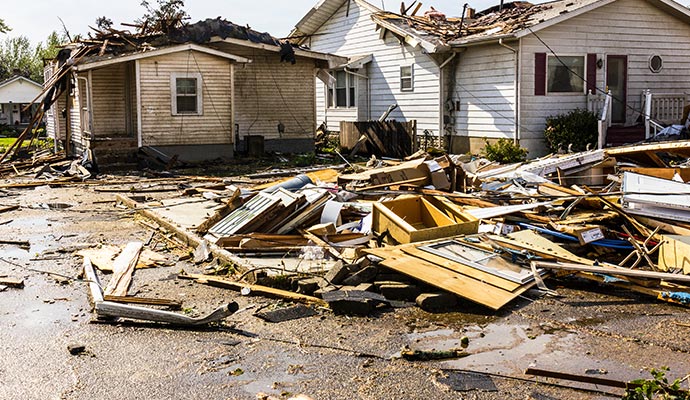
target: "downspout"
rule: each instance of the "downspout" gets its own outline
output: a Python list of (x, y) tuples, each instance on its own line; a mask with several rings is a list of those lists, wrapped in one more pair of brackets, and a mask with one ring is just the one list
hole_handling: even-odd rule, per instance
[(366, 79), (367, 83), (367, 120), (371, 120), (371, 86), (370, 77), (362, 74), (360, 74), (350, 70), (347, 66), (344, 69), (346, 73), (350, 74), (354, 76)]
[(519, 75), (520, 71), (519, 66), (519, 51), (516, 49), (507, 45), (503, 42), (503, 38), (499, 38), (498, 44), (514, 53), (515, 59), (514, 94), (515, 98), (514, 99), (514, 143), (519, 145), (520, 137), (519, 107)]
[(444, 129), (444, 105), (446, 100), (445, 97), (445, 80), (444, 67), (448, 65), (458, 54), (454, 51), (444, 62), (438, 65), (439, 69), (439, 135), (438, 133), (439, 141), (439, 145), (441, 145), (443, 139)]

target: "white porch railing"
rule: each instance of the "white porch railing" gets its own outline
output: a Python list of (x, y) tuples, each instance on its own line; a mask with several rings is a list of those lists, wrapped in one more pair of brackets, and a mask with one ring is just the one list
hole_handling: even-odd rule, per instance
[(688, 95), (684, 93), (679, 94), (675, 93), (653, 93), (649, 90), (645, 90), (642, 94), (642, 103), (644, 106), (645, 138), (650, 138), (656, 136), (661, 129), (666, 125), (677, 124), (683, 124), (682, 117), (684, 109), (688, 103)]
[(587, 103), (588, 111), (595, 113), (598, 117), (598, 149), (603, 149), (606, 142), (607, 129), (611, 126), (611, 106), (612, 96), (610, 90), (607, 94), (594, 94), (590, 92), (587, 96)]

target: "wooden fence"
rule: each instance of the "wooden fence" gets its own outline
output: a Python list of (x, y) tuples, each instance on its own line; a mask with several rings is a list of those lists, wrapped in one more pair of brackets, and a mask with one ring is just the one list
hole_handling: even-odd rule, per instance
[(373, 154), (377, 156), (384, 157), (402, 158), (411, 155), (416, 149), (416, 120), (405, 122), (400, 122), (393, 120), (383, 122), (377, 121), (371, 121), (349, 122), (341, 121), (340, 126), (340, 144), (342, 148), (349, 150), (357, 148), (357, 153)]

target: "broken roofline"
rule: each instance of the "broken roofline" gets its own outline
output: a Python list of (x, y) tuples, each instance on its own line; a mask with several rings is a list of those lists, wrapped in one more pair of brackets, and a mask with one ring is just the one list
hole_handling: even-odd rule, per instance
[[(293, 50), (296, 56), (327, 61), (329, 62), (329, 65), (340, 65), (348, 62), (348, 58), (331, 54), (317, 52), (296, 47), (293, 46)], [(271, 45), (263, 43), (256, 43), (240, 39), (230, 38), (229, 37), (224, 39), (219, 36), (213, 36), (209, 42), (211, 44), (224, 42), (222, 43), (234, 44), (259, 49), (275, 52), (279, 52), (281, 48), (276, 45)]]
[[(442, 43), (436, 44), (417, 35), (412, 32), (397, 26), (374, 14), (372, 18), (377, 25), (403, 37), (407, 43), (413, 46), (419, 45), (429, 53), (437, 53), (448, 52), (455, 48), (494, 42), (501, 39), (519, 39), (526, 36), (564, 21), (615, 2), (617, 0), (599, 0), (567, 12), (563, 13), (531, 26), (513, 32), (472, 38), (465, 40), (453, 40), (447, 43), (443, 42), (439, 36), (434, 36)], [(646, 0), (651, 4), (676, 17), (690, 24), (690, 9), (672, 0)], [(560, 3), (568, 0), (557, 0), (552, 2), (542, 3), (535, 6), (542, 6), (554, 3)], [(407, 17), (386, 11), (386, 14), (394, 14), (403, 19)]]
[(251, 63), (249, 59), (231, 54), (204, 46), (190, 43), (186, 44), (165, 47), (154, 50), (144, 51), (121, 56), (117, 56), (106, 60), (98, 60), (90, 62), (87, 61), (75, 66), (76, 71), (83, 71), (103, 67), (114, 64), (141, 59), (191, 50), (216, 56), (228, 59), (238, 63)]

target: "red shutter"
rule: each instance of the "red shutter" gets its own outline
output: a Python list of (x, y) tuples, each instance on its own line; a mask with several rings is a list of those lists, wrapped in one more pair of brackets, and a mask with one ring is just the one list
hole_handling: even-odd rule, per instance
[(587, 54), (586, 77), (586, 85), (587, 93), (591, 92), (596, 94), (596, 88), (597, 54)]
[(542, 96), (546, 94), (546, 59), (547, 61), (546, 53), (535, 53), (535, 69), (534, 92), (535, 96)]

